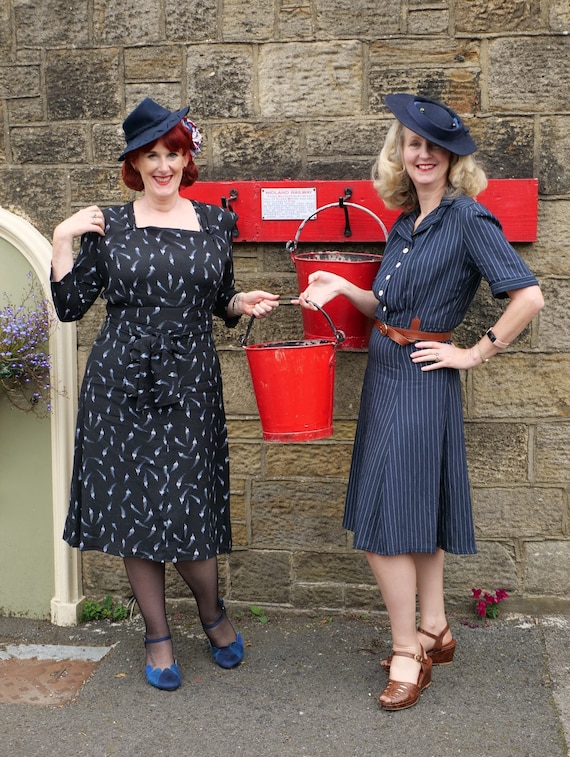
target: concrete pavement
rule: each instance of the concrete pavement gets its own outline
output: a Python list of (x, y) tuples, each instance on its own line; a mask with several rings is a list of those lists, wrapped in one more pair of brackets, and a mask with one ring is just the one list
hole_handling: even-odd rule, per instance
[(458, 644), (453, 665), (434, 668), (433, 681), (414, 708), (392, 714), (381, 710), (376, 700), (386, 680), (378, 661), (389, 649), (389, 632), (386, 617), (288, 615), (267, 610), (269, 622), (263, 625), (244, 607), (241, 614), (230, 601), (229, 610), (247, 645), (245, 662), (232, 672), (219, 669), (213, 662), (193, 608), (171, 620), (176, 653), (183, 676), (183, 686), (175, 692), (160, 692), (145, 684), (141, 618), (118, 624), (101, 621), (72, 628), (57, 628), (45, 622), (0, 617), (0, 658), (9, 659), (11, 650), (32, 645), (66, 645), (103, 649), (103, 659), (89, 663), (93, 673), (66, 704), (50, 704), (0, 703), (0, 756), (5, 757), (35, 757), (42, 754), (63, 757), (147, 757), (161, 755), (184, 757), (368, 757), (460, 757), (567, 757), (570, 740), (570, 617), (552, 615), (538, 619), (504, 614), (484, 627), (470, 627), (476, 617), (450, 616), (450, 623)]

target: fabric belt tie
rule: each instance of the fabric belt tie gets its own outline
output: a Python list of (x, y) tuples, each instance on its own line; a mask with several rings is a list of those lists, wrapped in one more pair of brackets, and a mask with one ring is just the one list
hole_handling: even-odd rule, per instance
[(175, 354), (177, 350), (168, 334), (151, 334), (138, 337), (131, 346), (131, 362), (127, 369), (126, 382), (126, 391), (128, 396), (136, 398), (137, 402), (136, 406), (138, 411), (152, 404), (159, 407), (172, 405), (178, 402), (180, 398), (180, 390), (179, 379)]
[(411, 322), (412, 328), (408, 329), (390, 326), (378, 320), (375, 320), (375, 326), (381, 334), (388, 337), (400, 345), (405, 346), (418, 341), (434, 341), (443, 342), (451, 339), (452, 332), (425, 332), (419, 330), (420, 319), (416, 317)]

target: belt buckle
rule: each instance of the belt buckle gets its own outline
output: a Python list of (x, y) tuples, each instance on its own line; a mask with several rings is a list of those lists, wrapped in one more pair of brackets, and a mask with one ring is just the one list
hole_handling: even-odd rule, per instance
[(379, 330), (382, 335), (387, 336), (388, 334), (388, 328), (387, 324), (384, 323), (379, 321)]

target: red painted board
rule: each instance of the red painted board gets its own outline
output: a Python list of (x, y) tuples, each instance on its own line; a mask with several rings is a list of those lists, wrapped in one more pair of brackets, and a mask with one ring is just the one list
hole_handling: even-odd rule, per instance
[[(350, 242), (384, 242), (384, 232), (377, 220), (366, 211), (350, 206), (350, 204), (362, 206), (377, 216), (389, 231), (400, 212), (386, 209), (369, 180), (341, 181), (242, 181), (200, 182), (182, 190), (182, 195), (209, 203), (229, 206), (239, 215), (238, 232), (234, 242), (286, 242), (297, 238), (299, 245), (309, 242), (341, 243)], [(493, 179), (478, 199), (500, 219), (506, 236), (511, 242), (531, 242), (537, 239), (538, 179)], [(316, 209), (334, 203), (335, 207), (320, 210), (313, 219), (303, 224), (303, 218), (269, 220), (262, 218), (262, 190), (300, 190), (306, 188), (316, 190)], [(345, 235), (346, 225), (345, 211), (338, 204), (340, 198), (347, 198), (350, 236)]]

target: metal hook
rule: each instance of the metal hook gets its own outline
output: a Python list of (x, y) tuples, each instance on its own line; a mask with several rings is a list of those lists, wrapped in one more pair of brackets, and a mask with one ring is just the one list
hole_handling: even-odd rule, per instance
[(352, 232), (350, 226), (349, 213), (348, 209), (345, 205), (345, 201), (349, 201), (352, 196), (352, 189), (348, 186), (344, 191), (344, 196), (340, 197), (338, 203), (339, 207), (343, 209), (345, 216), (345, 223), (344, 236), (348, 237), (352, 236)]
[[(232, 188), (229, 194), (229, 199), (224, 196), (221, 197), (221, 204), (224, 209), (227, 209), (234, 213), (237, 216), (230, 203), (231, 202), (237, 200), (238, 196), (238, 189)], [(232, 236), (235, 238), (239, 236), (239, 231), (236, 223), (232, 231)]]

